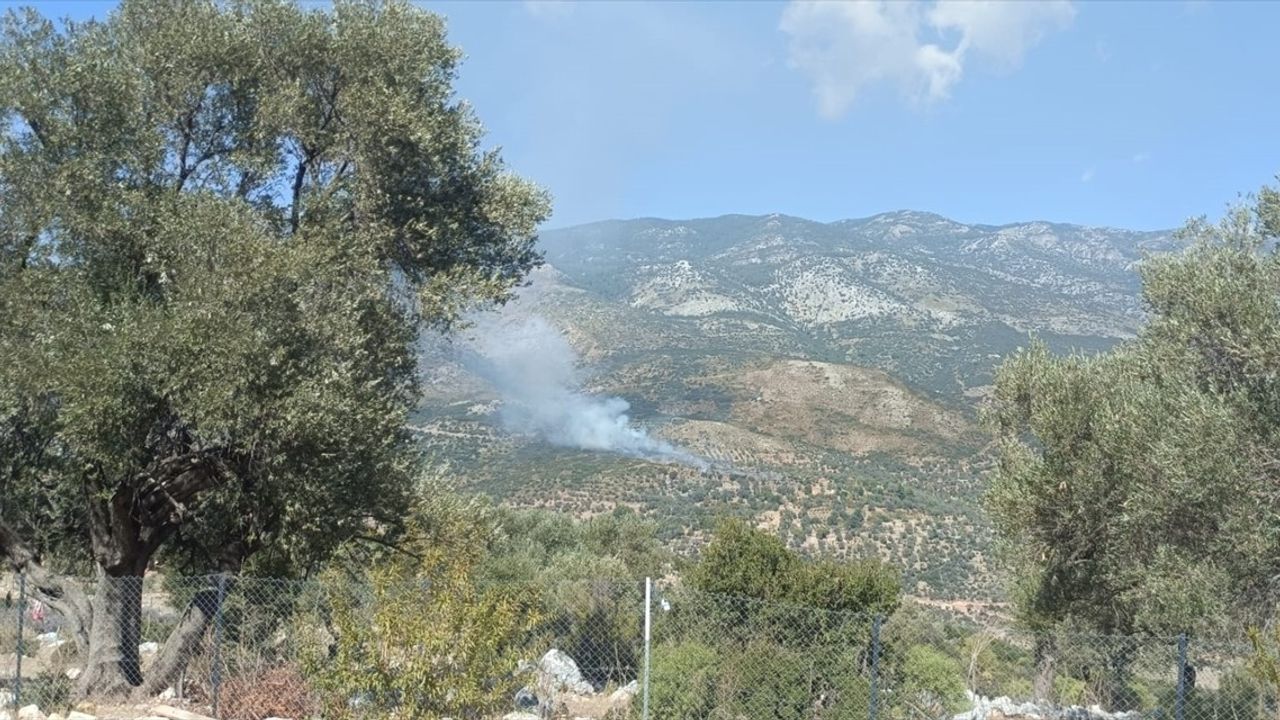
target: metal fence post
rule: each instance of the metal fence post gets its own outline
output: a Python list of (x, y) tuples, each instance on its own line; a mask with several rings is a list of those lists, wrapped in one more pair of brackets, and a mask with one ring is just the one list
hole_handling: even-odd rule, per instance
[(652, 580), (646, 576), (645, 583), (644, 637), (644, 667), (642, 697), (642, 720), (648, 720), (649, 711), (650, 671), (651, 649), (651, 619), (652, 597)]
[(22, 707), (21, 701), (22, 689), (22, 660), (25, 652), (24, 637), (24, 628), (26, 597), (26, 578), (24, 573), (18, 573), (19, 592), (17, 606), (17, 632), (15, 669), (13, 703), (15, 709)]
[(218, 717), (219, 696), (221, 681), (221, 647), (223, 638), (224, 614), (223, 608), (225, 603), (227, 577), (225, 573), (217, 574), (216, 588), (216, 600), (214, 626), (214, 637), (213, 660), (211, 670), (211, 689), (212, 713), (214, 717)]
[(877, 720), (878, 710), (878, 677), (881, 648), (880, 635), (883, 616), (877, 613), (873, 619), (871, 638), (871, 653), (869, 701), (869, 720)]
[(1178, 674), (1174, 714), (1175, 720), (1184, 720), (1188, 678), (1187, 667), (1188, 636), (1184, 632), (1178, 636)]

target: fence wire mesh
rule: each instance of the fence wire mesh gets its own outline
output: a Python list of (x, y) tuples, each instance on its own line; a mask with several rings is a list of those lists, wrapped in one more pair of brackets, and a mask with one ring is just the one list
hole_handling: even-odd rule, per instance
[(908, 603), (886, 617), (697, 592), (684, 586), (654, 587), (647, 604), (645, 582), (605, 579), (550, 583), (301, 582), (214, 576), (82, 582), (88, 617), (69, 616), (66, 602), (45, 605), (15, 577), (0, 578), (0, 713), (37, 718), (79, 709), (104, 720), (155, 717), (160, 704), (218, 720), (425, 718), (505, 718), (850, 720), (1000, 720), (1007, 718), (1098, 720), (1272, 720), (1280, 716), (1276, 693), (1280, 677), (1268, 677), (1245, 638), (1101, 637), (1065, 632), (1032, 637), (992, 623), (979, 624)]

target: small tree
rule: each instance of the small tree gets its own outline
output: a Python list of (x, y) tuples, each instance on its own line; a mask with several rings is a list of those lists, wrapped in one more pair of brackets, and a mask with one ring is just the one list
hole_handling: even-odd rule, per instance
[(842, 613), (890, 613), (897, 607), (901, 592), (900, 574), (893, 568), (876, 559), (830, 560), (805, 560), (790, 550), (777, 537), (738, 520), (728, 520), (717, 525), (713, 536), (689, 574), (690, 585), (698, 591), (755, 600), (781, 601), (793, 605)]
[[(32, 11), (9, 13), (0, 25), (0, 495), (0, 558), (30, 578), (34, 594), (61, 612), (88, 662), (78, 681), (80, 693), (156, 692), (168, 684), (201, 637), (220, 596), (213, 589), (197, 594), (144, 684), (137, 651), (141, 578), (156, 561), (177, 572), (263, 570), (284, 574), (315, 563), (346, 539), (394, 528), (414, 469), (405, 417), (417, 400), (414, 343), (422, 323), (447, 327), (471, 304), (502, 300), (538, 260), (533, 232), (548, 210), (544, 194), (505, 171), (497, 153), (479, 151), (480, 125), (451, 92), (460, 52), (446, 43), (442, 19), (404, 2), (339, 2), (329, 11), (306, 11), (281, 0), (230, 2), (126, 0), (104, 22), (53, 24)], [(97, 575), (96, 590), (68, 580), (69, 573)]]
[[(518, 673), (519, 662), (538, 620), (539, 597), (526, 586), (484, 582), (478, 572), (493, 542), (497, 526), (484, 507), (442, 495), (420, 509), (400, 543), (400, 549), (374, 565), (360, 582), (332, 582), (333, 647), (313, 646), (304, 658), (309, 676), (314, 677), (325, 701), (325, 717), (365, 716), (370, 709), (387, 718), (453, 717), (474, 719), (495, 716), (525, 680)], [(352, 709), (350, 699), (359, 698), (365, 707)]]

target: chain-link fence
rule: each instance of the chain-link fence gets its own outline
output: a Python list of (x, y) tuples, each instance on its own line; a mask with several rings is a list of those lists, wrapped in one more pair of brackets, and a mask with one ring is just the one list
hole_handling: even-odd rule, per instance
[(1280, 715), (1275, 686), (1244, 638), (1100, 637), (1064, 632), (1034, 637), (906, 603), (889, 616), (838, 612), (622, 580), (478, 584), (455, 577), (435, 581), (299, 582), (229, 577), (155, 578), (68, 584), (68, 593), (47, 603), (21, 577), (0, 578), (0, 717), (19, 708), (23, 719), (80, 709), (100, 718), (182, 717), (181, 712), (227, 720), (327, 718), (574, 718), (835, 720), (1000, 720), (1004, 718), (1063, 718), (1071, 720), (1269, 720)]

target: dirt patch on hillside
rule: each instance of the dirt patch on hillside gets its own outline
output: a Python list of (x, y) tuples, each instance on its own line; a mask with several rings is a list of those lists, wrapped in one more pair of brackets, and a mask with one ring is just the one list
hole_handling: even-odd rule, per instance
[(759, 368), (707, 378), (732, 390), (736, 398), (730, 413), (735, 423), (756, 433), (799, 439), (812, 444), (860, 455), (875, 452), (902, 454), (933, 454), (938, 443), (963, 444), (975, 441), (975, 424), (960, 412), (947, 409), (907, 389), (884, 372), (855, 366), (799, 360), (782, 360)]

